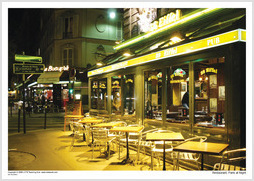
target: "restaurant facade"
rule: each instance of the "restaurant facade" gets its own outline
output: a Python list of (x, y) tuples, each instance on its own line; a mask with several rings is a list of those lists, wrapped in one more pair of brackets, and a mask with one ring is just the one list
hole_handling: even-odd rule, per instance
[[(107, 65), (89, 71), (89, 112), (93, 115), (108, 115), (109, 119), (119, 119), (130, 120), (134, 124), (139, 124), (148, 127), (159, 127), (182, 133), (185, 138), (196, 136), (206, 136), (210, 142), (229, 143), (229, 149), (234, 149), (246, 147), (246, 36), (245, 9), (215, 8), (203, 9), (177, 9), (159, 18), (150, 24), (150, 30), (115, 46), (116, 53), (104, 59)], [(122, 56), (128, 51), (129, 57)]]

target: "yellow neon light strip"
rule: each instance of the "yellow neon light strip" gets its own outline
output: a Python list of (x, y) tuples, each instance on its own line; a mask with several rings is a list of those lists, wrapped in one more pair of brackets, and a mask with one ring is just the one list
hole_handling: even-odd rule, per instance
[(232, 31), (228, 32), (207, 38), (193, 42), (181, 45), (163, 50), (146, 55), (136, 58), (121, 62), (108, 66), (104, 67), (91, 71), (88, 72), (88, 77), (120, 69), (128, 67), (146, 63), (162, 59), (181, 55), (185, 54), (202, 50), (211, 48), (239, 41), (241, 41), (245, 42), (246, 40), (246, 30), (239, 29)]
[(137, 42), (143, 39), (153, 36), (155, 34), (157, 34), (170, 28), (183, 23), (194, 19), (199, 17), (207, 13), (217, 10), (221, 9), (219, 8), (208, 8), (204, 10), (189, 16), (185, 18), (179, 20), (175, 22), (158, 29), (154, 31), (149, 32), (143, 35), (131, 40), (124, 42), (113, 47), (114, 49), (118, 50), (129, 45)]

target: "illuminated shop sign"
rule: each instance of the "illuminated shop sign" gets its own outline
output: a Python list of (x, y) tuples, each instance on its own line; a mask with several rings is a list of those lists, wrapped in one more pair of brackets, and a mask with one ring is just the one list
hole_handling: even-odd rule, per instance
[(178, 83), (185, 82), (185, 79), (182, 79), (178, 80), (170, 80), (170, 83)]
[[(122, 49), (123, 48), (136, 43), (145, 39), (150, 38), (153, 36), (156, 36), (156, 34), (166, 31), (176, 26), (181, 25), (187, 22), (192, 21), (203, 16), (204, 15), (220, 10), (220, 8), (207, 8), (203, 10), (188, 16), (181, 17), (181, 12), (177, 10), (176, 13), (170, 14), (165, 17), (163, 17), (156, 23), (155, 21), (153, 25), (152, 23), (151, 26), (152, 28), (149, 30), (154, 30), (140, 35), (136, 37), (123, 42), (123, 43), (117, 45), (113, 47), (116, 50)], [(179, 15), (181, 18), (178, 19)]]
[(173, 57), (186, 54), (216, 47), (236, 42), (240, 41), (245, 42), (246, 40), (246, 30), (241, 29), (237, 29), (232, 31), (221, 34), (207, 38), (174, 47), (159, 51), (146, 55), (128, 60), (123, 62), (121, 62), (90, 71), (88, 73), (88, 77), (117, 70), (146, 63), (159, 60), (162, 59)]
[(175, 14), (174, 12), (172, 12), (160, 18), (159, 17), (159, 21), (154, 21), (154, 22), (150, 24), (150, 31), (154, 31), (158, 29), (159, 28), (163, 27), (179, 20), (180, 20), (181, 16), (181, 12), (180, 10), (176, 10)]
[(68, 66), (57, 67), (49, 66), (49, 67), (44, 69), (44, 71), (49, 71), (47, 72), (54, 71), (60, 71), (58, 72), (64, 71), (68, 71), (69, 70), (69, 66), (67, 65)]
[(128, 82), (133, 83), (133, 80), (132, 79), (128, 79), (124, 82), (126, 83), (130, 83)]
[(181, 78), (186, 75), (186, 73), (183, 69), (179, 68), (175, 70), (174, 73), (170, 76), (172, 80), (174, 77), (181, 77)]
[(149, 81), (154, 80), (158, 80), (158, 77), (155, 75), (153, 75), (149, 77), (148, 80)]
[(202, 75), (206, 74), (207, 73), (213, 73), (217, 74), (217, 69), (211, 68), (207, 68), (203, 70), (199, 73)]
[(100, 88), (103, 89), (107, 88), (106, 87), (105, 84), (101, 83), (103, 84), (100, 84)]

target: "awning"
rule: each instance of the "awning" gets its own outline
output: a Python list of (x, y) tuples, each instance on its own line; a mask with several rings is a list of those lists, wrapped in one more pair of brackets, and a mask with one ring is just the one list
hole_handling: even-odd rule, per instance
[(55, 71), (51, 71), (53, 72), (45, 72), (42, 74), (40, 76), (37, 80), (38, 85), (40, 82), (41, 84), (44, 83), (56, 83), (60, 81), (60, 78), (63, 72)]

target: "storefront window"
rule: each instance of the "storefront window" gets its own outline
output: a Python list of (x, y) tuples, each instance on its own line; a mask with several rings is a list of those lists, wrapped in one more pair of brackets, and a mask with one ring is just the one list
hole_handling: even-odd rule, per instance
[(107, 106), (107, 79), (101, 79), (99, 80), (91, 81), (91, 108), (94, 109), (105, 110)]
[(225, 114), (225, 86), (224, 71), (225, 57), (215, 58), (206, 60), (201, 62), (195, 63), (195, 119), (194, 124), (198, 127), (225, 127), (224, 112)]
[(124, 115), (130, 115), (135, 114), (134, 99), (134, 75), (124, 75), (123, 78), (123, 87), (124, 87), (123, 91), (124, 107)]
[(112, 86), (111, 84), (112, 90), (112, 113), (115, 114), (121, 114), (121, 91), (122, 93), (121, 88), (121, 75), (117, 75), (119, 76), (113, 76), (112, 79)]
[(98, 109), (101, 110), (105, 110), (107, 106), (107, 79), (103, 79), (99, 80), (98, 98)]
[(183, 65), (171, 66), (168, 71), (167, 86), (167, 105), (166, 120), (167, 122), (178, 123), (185, 123), (189, 122), (189, 116), (188, 118), (189, 112), (189, 66), (190, 65), (187, 64)]
[(144, 73), (145, 83), (145, 118), (162, 120), (162, 71), (160, 70), (155, 70), (151, 71), (147, 71)]
[(91, 108), (93, 109), (97, 109), (97, 105), (98, 91), (98, 81), (91, 81)]

